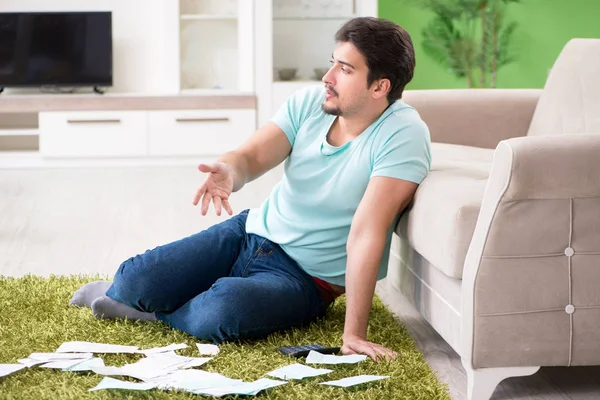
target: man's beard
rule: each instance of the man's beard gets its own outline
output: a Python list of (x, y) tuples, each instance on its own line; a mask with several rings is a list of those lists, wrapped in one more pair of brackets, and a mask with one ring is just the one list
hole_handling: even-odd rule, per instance
[(342, 114), (342, 112), (340, 108), (335, 106), (327, 106), (324, 102), (321, 106), (322, 109), (325, 113), (336, 116), (341, 116)]
[[(340, 116), (342, 115), (342, 111), (339, 106), (328, 106), (325, 104), (326, 100), (322, 103), (321, 107), (324, 112), (328, 114), (336, 116)], [(334, 98), (338, 98), (338, 93), (331, 87), (327, 85), (326, 86), (325, 88), (333, 94)]]

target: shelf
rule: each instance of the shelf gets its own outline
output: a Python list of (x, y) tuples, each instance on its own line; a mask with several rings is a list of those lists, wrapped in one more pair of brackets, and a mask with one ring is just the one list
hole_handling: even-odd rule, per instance
[(313, 80), (309, 79), (299, 79), (297, 80), (288, 80), (290, 81), (274, 80), (273, 83), (274, 85), (287, 86), (293, 86), (314, 85), (323, 85), (323, 81), (314, 79)]
[(333, 16), (311, 17), (304, 17), (300, 16), (294, 17), (273, 17), (273, 21), (344, 21), (352, 19), (356, 17), (356, 15), (350, 15), (346, 16)]
[(180, 17), (181, 20), (187, 21), (210, 20), (221, 20), (234, 21), (238, 19), (237, 15), (225, 14), (182, 14)]
[(221, 96), (225, 95), (230, 96), (254, 96), (254, 94), (250, 92), (243, 92), (238, 90), (217, 88), (185, 88), (180, 90), (180, 95), (192, 95), (215, 96)]
[(40, 135), (38, 129), (17, 129), (13, 128), (9, 129), (5, 129), (0, 127), (0, 136), (36, 136)]
[[(106, 94), (102, 96), (82, 94), (40, 95), (9, 95), (2, 99), (2, 113), (35, 113), (53, 111), (105, 111), (126, 110), (207, 109), (230, 108), (256, 108), (256, 96), (238, 92), (229, 93), (224, 90), (212, 90), (209, 92), (205, 91), (185, 92), (185, 95), (173, 94), (130, 94), (124, 93)], [(27, 130), (32, 129), (37, 125), (29, 124)], [(16, 127), (10, 130), (17, 131)]]

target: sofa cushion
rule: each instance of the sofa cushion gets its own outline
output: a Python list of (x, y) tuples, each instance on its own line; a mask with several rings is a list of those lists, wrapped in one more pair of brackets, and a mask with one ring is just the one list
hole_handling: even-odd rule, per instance
[(553, 66), (547, 80), (536, 108), (529, 128), (528, 135), (544, 135), (586, 133), (596, 133), (600, 132), (600, 82), (598, 78), (600, 69), (600, 39), (584, 39), (578, 38), (571, 40), (565, 45)]
[(445, 274), (453, 278), (461, 279), (466, 254), (474, 231), (491, 166), (494, 150), (450, 144), (432, 143), (432, 162), (431, 171), (419, 187), (409, 211), (402, 216), (396, 230), (399, 235), (407, 239), (412, 247), (433, 265)]

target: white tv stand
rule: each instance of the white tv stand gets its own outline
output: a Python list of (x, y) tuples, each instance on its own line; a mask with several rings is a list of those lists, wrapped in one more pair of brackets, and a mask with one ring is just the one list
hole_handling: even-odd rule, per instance
[(32, 140), (39, 139), (38, 148), (26, 152), (0, 151), (0, 167), (130, 164), (182, 163), (197, 162), (202, 158), (214, 158), (226, 151), (233, 149), (256, 130), (256, 96), (247, 94), (217, 94), (213, 92), (205, 95), (136, 95), (108, 94), (101, 96), (94, 94), (28, 95), (3, 95), (0, 99), (0, 114), (12, 119), (18, 115), (29, 115), (29, 122), (23, 126), (0, 126), (0, 139), (18, 141), (27, 137)]

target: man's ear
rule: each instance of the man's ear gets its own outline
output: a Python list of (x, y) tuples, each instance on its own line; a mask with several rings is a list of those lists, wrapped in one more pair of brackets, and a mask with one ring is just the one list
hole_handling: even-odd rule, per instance
[(386, 97), (389, 92), (391, 88), (391, 83), (389, 79), (385, 78), (380, 78), (382, 79), (379, 79), (373, 83), (374, 87), (373, 96), (377, 99), (384, 97)]

